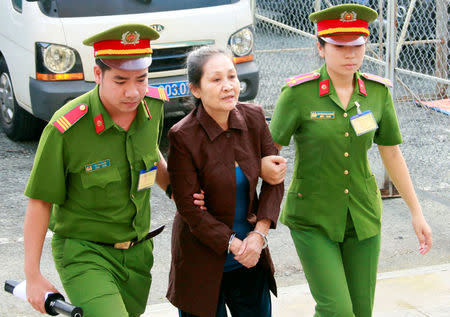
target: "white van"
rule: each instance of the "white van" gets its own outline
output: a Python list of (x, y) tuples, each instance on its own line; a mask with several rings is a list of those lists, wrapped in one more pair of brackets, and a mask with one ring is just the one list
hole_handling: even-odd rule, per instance
[(234, 54), (241, 86), (241, 100), (249, 100), (255, 97), (258, 89), (259, 75), (257, 67), (253, 59), (253, 19), (250, 0), (0, 0), (0, 115), (4, 131), (12, 140), (23, 140), (37, 137), (43, 120), (49, 120), (53, 113), (68, 101), (95, 87), (93, 72), (94, 60), (92, 48), (83, 45), (82, 40), (101, 31), (120, 24), (129, 23), (140, 23), (150, 25), (160, 33), (160, 38), (152, 44), (153, 52), (153, 61), (149, 69), (149, 85), (164, 87), (171, 99), (165, 106), (166, 115), (185, 113), (190, 109), (182, 102), (189, 93), (186, 80), (186, 69), (184, 63), (187, 52), (198, 46), (213, 44), (223, 47), (229, 46)]

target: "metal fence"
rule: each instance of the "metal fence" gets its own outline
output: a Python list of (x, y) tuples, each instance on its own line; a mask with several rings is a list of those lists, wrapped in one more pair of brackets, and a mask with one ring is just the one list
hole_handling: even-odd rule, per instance
[[(314, 25), (307, 19), (310, 13), (330, 6), (345, 3), (357, 3), (366, 5), (376, 10), (379, 14), (378, 19), (370, 25), (371, 34), (362, 70), (392, 79), (394, 84), (392, 91), (404, 141), (401, 146), (417, 189), (438, 194), (448, 203), (448, 193), (450, 186), (450, 157), (449, 152), (450, 120), (449, 57), (448, 0), (361, 0), (357, 1), (303, 0), (253, 0), (256, 30), (255, 53), (260, 69), (260, 89), (255, 102), (263, 105), (269, 118), (273, 110), (281, 88), (286, 78), (314, 70), (322, 64), (317, 52)], [(372, 167), (380, 184), (387, 180), (377, 151), (372, 149), (369, 153)]]

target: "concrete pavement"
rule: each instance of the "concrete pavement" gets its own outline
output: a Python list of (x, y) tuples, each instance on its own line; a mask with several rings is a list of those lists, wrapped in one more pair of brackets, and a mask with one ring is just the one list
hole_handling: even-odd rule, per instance
[[(383, 273), (379, 273), (375, 298), (375, 304), (373, 317), (413, 317), (417, 316), (444, 317), (450, 317), (450, 264), (423, 267), (407, 270)], [(313, 316), (315, 303), (306, 284), (294, 285), (296, 286), (282, 287), (278, 289), (278, 298), (272, 297), (274, 317), (284, 317)], [(169, 303), (148, 305), (144, 317), (178, 317), (177, 309)]]

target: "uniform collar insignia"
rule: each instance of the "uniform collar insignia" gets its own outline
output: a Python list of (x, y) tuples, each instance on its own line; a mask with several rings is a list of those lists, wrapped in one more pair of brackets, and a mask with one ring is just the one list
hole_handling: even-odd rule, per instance
[(321, 81), (320, 80), (319, 87), (319, 96), (323, 96), (329, 94), (329, 88), (330, 90), (329, 83), (329, 79), (325, 79)]
[(148, 119), (152, 119), (152, 117), (149, 109), (147, 104), (145, 100), (143, 100), (143, 104), (146, 112), (146, 115)]
[(104, 123), (102, 114), (101, 113), (94, 117), (94, 123), (97, 135), (98, 134), (99, 134), (105, 130), (105, 125)]
[(367, 96), (367, 93), (364, 82), (362, 79), (358, 78), (358, 86), (360, 94), (365, 95), (363, 96)]

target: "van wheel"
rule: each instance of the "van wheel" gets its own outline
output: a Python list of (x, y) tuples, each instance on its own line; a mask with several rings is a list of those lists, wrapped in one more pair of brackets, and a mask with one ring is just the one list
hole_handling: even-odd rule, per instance
[(9, 138), (15, 141), (24, 140), (32, 140), (39, 137), (45, 122), (36, 118), (19, 106), (15, 98), (12, 84), (7, 66), (5, 60), (0, 57), (0, 120), (4, 131)]

